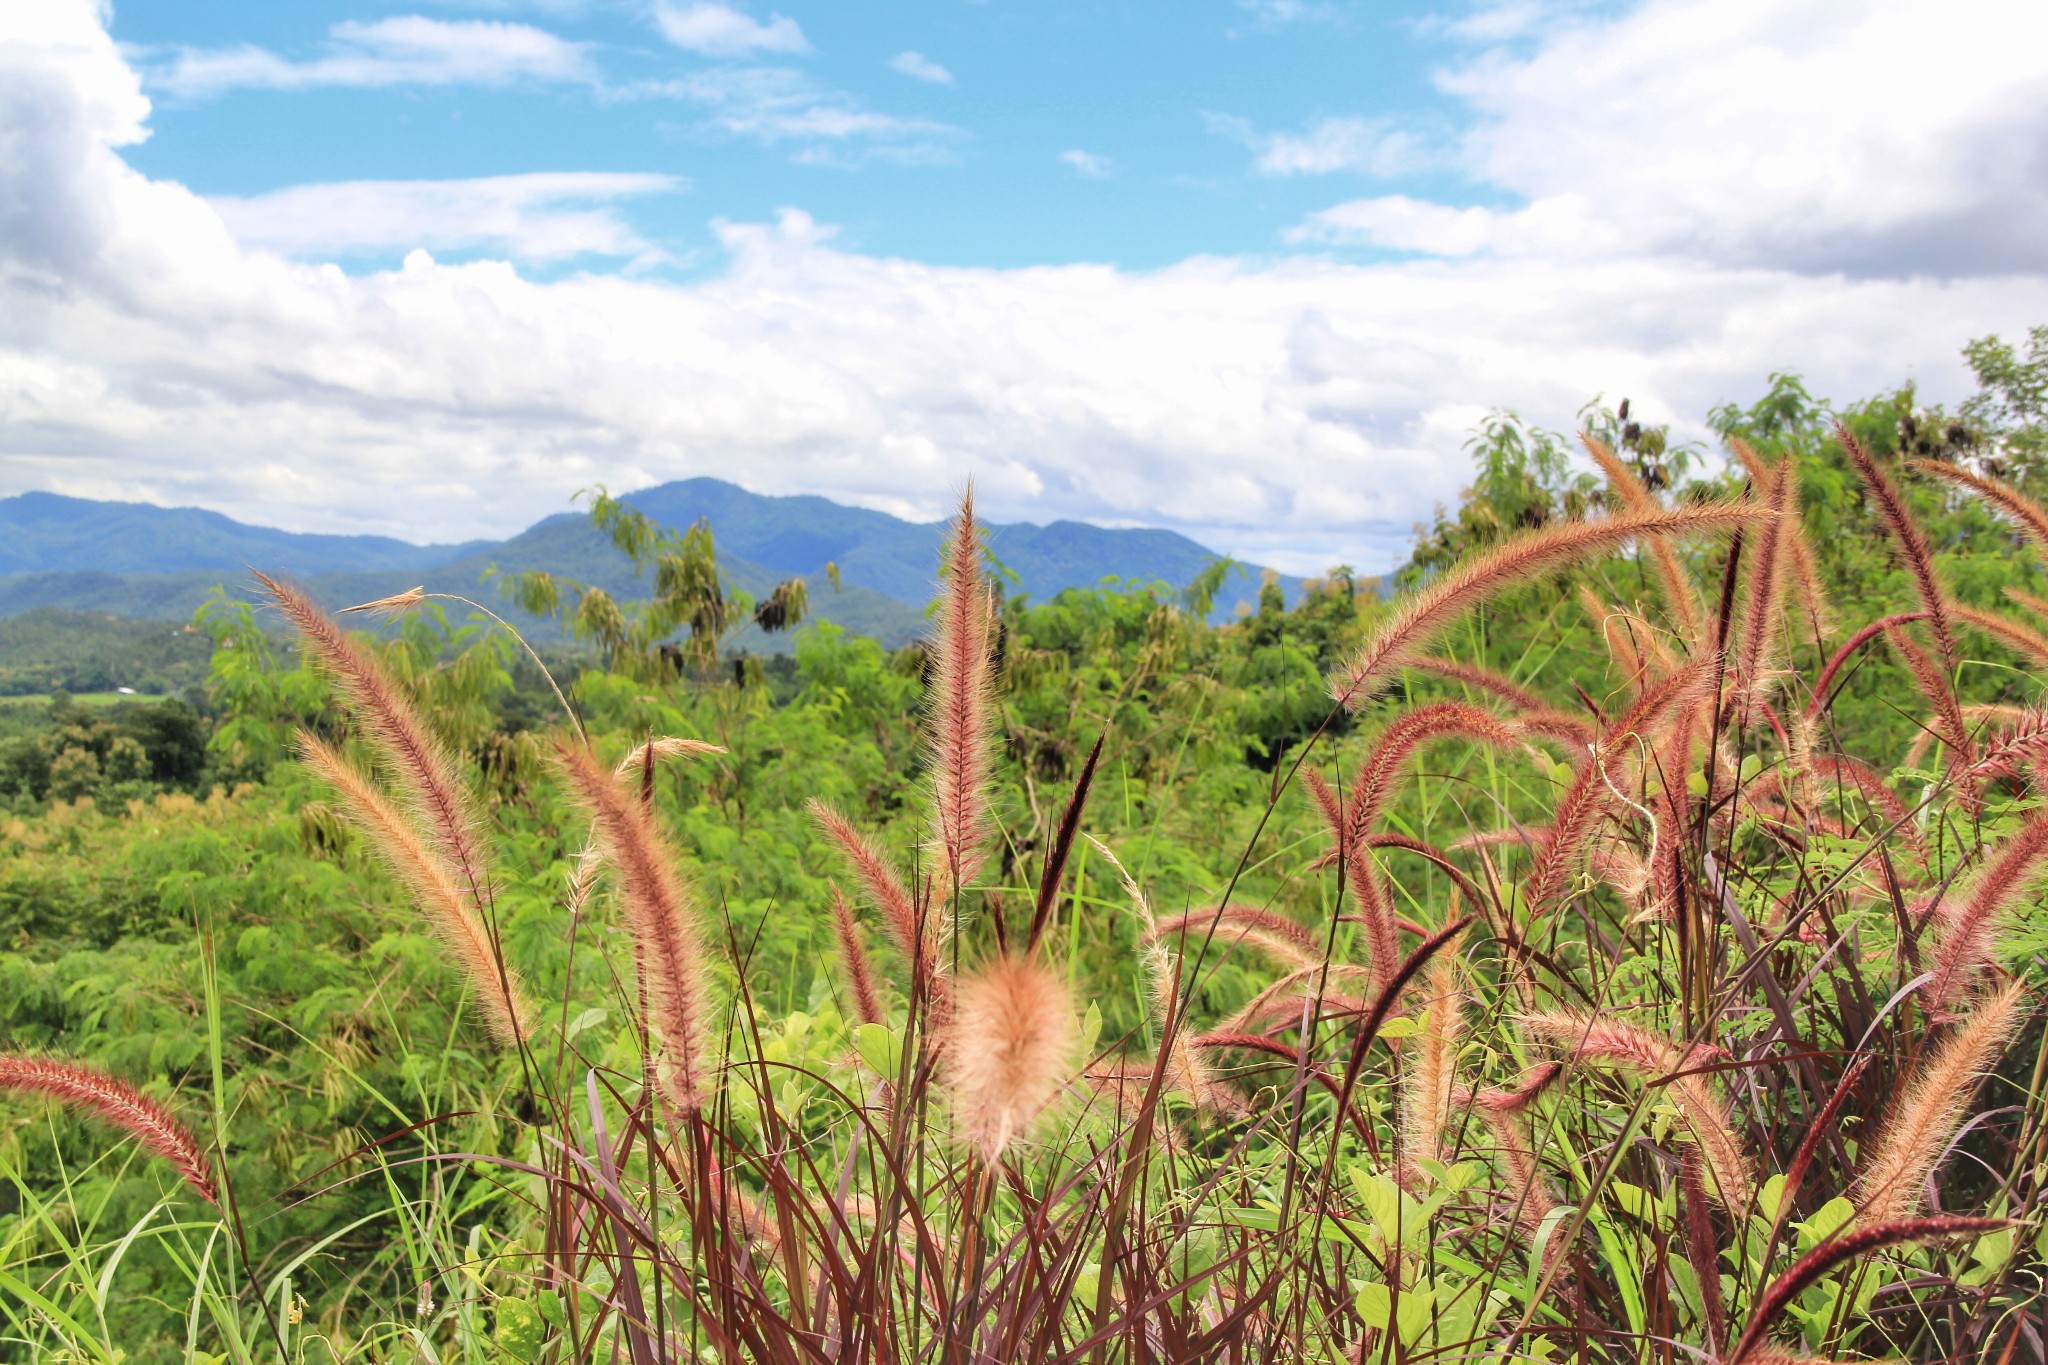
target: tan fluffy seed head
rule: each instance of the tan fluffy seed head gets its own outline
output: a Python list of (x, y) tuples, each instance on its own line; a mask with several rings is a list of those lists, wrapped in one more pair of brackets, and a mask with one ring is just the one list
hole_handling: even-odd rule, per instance
[(1425, 1003), (1414, 1045), (1407, 1051), (1402, 1079), (1401, 1111), (1405, 1161), (1441, 1160), (1444, 1140), (1452, 1116), (1457, 1054), (1465, 1033), (1464, 998), (1460, 953), (1463, 934), (1446, 943), (1431, 959), (1424, 978)]
[(962, 1137), (991, 1162), (1029, 1129), (1073, 1076), (1076, 1035), (1073, 1001), (1064, 976), (1033, 958), (1005, 955), (956, 983), (946, 1049), (945, 1084)]
[(1961, 1122), (1979, 1079), (1995, 1062), (2023, 1015), (2024, 985), (2017, 980), (1985, 998), (1918, 1067), (1862, 1161), (1853, 1194), (1860, 1226), (1870, 1227), (1913, 1216), (1919, 1209), (1925, 1183)]
[(486, 905), (491, 897), (488, 867), (480, 820), (451, 760), (408, 700), (369, 656), (305, 595), (293, 587), (258, 573), (258, 579), (297, 630), (311, 655), (334, 677), (363, 732), (383, 757), (406, 805), (474, 905)]
[(1527, 533), (1458, 564), (1386, 614), (1363, 646), (1331, 677), (1331, 694), (1341, 704), (1355, 709), (1377, 692), (1397, 669), (1419, 655), (1436, 635), (1466, 611), (1507, 588), (1586, 557), (1646, 537), (1729, 531), (1756, 522), (1765, 514), (1754, 506), (1731, 503), (1701, 503), (1680, 508), (1619, 515), (1604, 520), (1570, 523)]
[(666, 1097), (678, 1110), (695, 1113), (710, 1097), (710, 993), (704, 967), (697, 910), (678, 871), (675, 858), (646, 807), (580, 744), (557, 742), (556, 761), (575, 796), (590, 811), (594, 841), (614, 875), (647, 984), (649, 1005), (660, 1052), (656, 1071)]
[(355, 825), (362, 830), (388, 867), (410, 889), (433, 928), (468, 979), (495, 1037), (512, 1046), (530, 1034), (534, 1017), (521, 977), (503, 961), (502, 952), (444, 860), (422, 841), (411, 824), (346, 757), (311, 734), (302, 732), (298, 740), (304, 760), (337, 793)]
[(1706, 1074), (1678, 1074), (1698, 1066), (1705, 1059), (1699, 1048), (1689, 1049), (1626, 1021), (1553, 1010), (1525, 1017), (1524, 1024), (1531, 1032), (1568, 1051), (1579, 1061), (1618, 1067), (1646, 1080), (1667, 1082), (1667, 1090), (1704, 1159), (1714, 1198), (1733, 1214), (1746, 1217), (1754, 1190), (1754, 1175), (1749, 1158), (1728, 1119), (1728, 1107)]
[(727, 752), (723, 747), (705, 741), (671, 736), (660, 736), (637, 745), (614, 769), (615, 775), (624, 776), (640, 772), (651, 761), (656, 765), (673, 758), (694, 758), (721, 755)]

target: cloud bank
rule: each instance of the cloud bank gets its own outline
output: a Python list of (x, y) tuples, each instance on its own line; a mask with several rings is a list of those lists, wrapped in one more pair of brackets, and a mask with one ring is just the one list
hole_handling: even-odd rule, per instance
[[(445, 265), (419, 250), (399, 269), (360, 274), (304, 257), (363, 241), (362, 229), (323, 240), (318, 218), (339, 201), (379, 244), (562, 256), (631, 246), (608, 204), (661, 186), (508, 178), (435, 189), (308, 187), (218, 205), (132, 169), (120, 152), (146, 135), (149, 102), (89, 0), (61, 0), (0, 15), (0, 486), (204, 505), (269, 524), (447, 539), (519, 529), (594, 481), (622, 489), (693, 474), (725, 477), (765, 492), (811, 492), (931, 519), (970, 475), (992, 517), (1160, 524), (1284, 569), (1387, 568), (1416, 520), (1466, 481), (1463, 434), (1493, 404), (1561, 424), (1592, 391), (1629, 395), (1648, 418), (1694, 421), (1714, 402), (1757, 395), (1770, 369), (1802, 366), (1816, 392), (1855, 396), (1914, 372), (1939, 396), (1965, 391), (1957, 350), (1968, 337), (2048, 321), (2039, 221), (2048, 85), (1986, 34), (1999, 6), (1663, 0), (1516, 52), (1484, 50), (1444, 78), (1475, 114), (1458, 153), (1488, 204), (1365, 197), (1302, 223), (1303, 240), (1360, 240), (1407, 255), (1198, 258), (1148, 273), (1085, 265), (1006, 270), (942, 267), (855, 254), (795, 210), (768, 224), (722, 224), (723, 268), (695, 283), (596, 272), (542, 280), (499, 260)], [(1852, 96), (1885, 88), (1881, 54), (1921, 30), (1977, 32), (1973, 77), (1942, 100)], [(468, 194), (505, 216), (459, 242), (449, 239), (448, 196)], [(537, 242), (522, 223), (564, 214), (565, 236)], [(1916, 69), (1939, 58), (1916, 36)]]

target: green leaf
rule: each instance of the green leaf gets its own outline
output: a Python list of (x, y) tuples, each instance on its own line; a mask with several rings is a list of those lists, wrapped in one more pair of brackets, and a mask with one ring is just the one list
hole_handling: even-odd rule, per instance
[(1798, 1225), (1803, 1245), (1809, 1247), (1816, 1245), (1846, 1225), (1854, 1215), (1854, 1205), (1845, 1198), (1837, 1197), (1832, 1199), (1808, 1219)]
[(894, 1081), (901, 1054), (901, 1041), (896, 1032), (885, 1024), (867, 1023), (858, 1026), (853, 1032), (855, 1048), (866, 1065), (882, 1079)]

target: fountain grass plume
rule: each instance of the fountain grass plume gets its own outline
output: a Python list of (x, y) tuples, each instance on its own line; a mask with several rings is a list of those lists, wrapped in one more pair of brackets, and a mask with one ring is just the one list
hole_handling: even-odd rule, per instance
[(1875, 1138), (1866, 1143), (1852, 1195), (1860, 1225), (1871, 1226), (1911, 1216), (1919, 1211), (1925, 1184), (1944, 1154), (1982, 1075), (1992, 1066), (2022, 1019), (2026, 988), (2016, 980), (1983, 998), (1964, 1020), (1954, 1026), (1901, 1087)]
[(911, 966), (915, 990), (924, 990), (926, 982), (939, 990), (943, 968), (937, 941), (940, 917), (928, 915), (912, 896), (882, 849), (835, 809), (814, 797), (806, 806), (816, 825), (837, 845), (876, 909), (880, 912), (892, 940)]
[(1440, 1161), (1453, 1110), (1457, 1058), (1466, 1028), (1461, 957), (1462, 935), (1449, 941), (1429, 962), (1423, 978), (1424, 1003), (1417, 1033), (1405, 1053), (1400, 1085), (1400, 1113), (1404, 1164), (1414, 1173), (1416, 1161)]
[(1163, 941), (1201, 940), (1208, 936), (1224, 944), (1242, 943), (1265, 953), (1290, 969), (1316, 965), (1323, 957), (1322, 947), (1308, 929), (1278, 913), (1253, 907), (1227, 905), (1211, 910), (1194, 910), (1160, 919), (1142, 934), (1140, 941), (1147, 944)]
[(716, 744), (694, 739), (670, 736), (661, 736), (647, 740), (633, 748), (614, 768), (614, 774), (621, 777), (640, 772), (652, 764), (658, 764), (672, 758), (693, 758), (723, 755), (728, 751)]
[(938, 629), (933, 640), (932, 682), (928, 692), (928, 753), (932, 799), (930, 846), (938, 898), (944, 900), (972, 880), (981, 863), (989, 830), (988, 789), (993, 716), (990, 647), (992, 608), (981, 570), (982, 547), (969, 486), (950, 531)]
[(1576, 1060), (1621, 1068), (1648, 1082), (1664, 1084), (1703, 1157), (1715, 1200), (1736, 1217), (1746, 1216), (1756, 1187), (1750, 1159), (1730, 1122), (1727, 1103), (1717, 1095), (1707, 1075), (1691, 1070), (1709, 1051), (1698, 1046), (1687, 1048), (1626, 1021), (1562, 1010), (1533, 1013), (1522, 1021), (1531, 1032), (1569, 1053)]
[(853, 995), (856, 1019), (863, 1024), (881, 1023), (884, 1019), (873, 971), (859, 934), (852, 910), (836, 882), (828, 885), (836, 941)]
[[(1819, 636), (1831, 629), (1832, 617), (1815, 555), (1806, 534), (1800, 505), (1797, 469), (1793, 457), (1785, 456), (1778, 461), (1787, 481), (1784, 506), (1789, 520), (1784, 528), (1785, 546), (1789, 553), (1792, 581), (1798, 588), (1810, 625)], [(1738, 438), (1730, 438), (1730, 449), (1761, 488), (1771, 468), (1748, 443)]]
[(2048, 554), (2048, 511), (2005, 483), (1976, 474), (1957, 465), (1926, 459), (1915, 459), (1908, 462), (1915, 470), (1969, 490), (2011, 519), (2042, 553)]
[(2026, 625), (1999, 614), (1960, 603), (1951, 603), (1949, 610), (1958, 621), (1975, 628), (2026, 658), (2030, 665), (2037, 667), (2048, 666), (2048, 636)]
[(659, 1047), (656, 1075), (666, 1097), (680, 1112), (697, 1113), (710, 1098), (711, 997), (704, 967), (698, 913), (650, 810), (579, 743), (557, 740), (555, 760), (571, 791), (590, 815), (593, 836), (613, 874), (646, 981), (649, 1005)]
[(1864, 1259), (1887, 1247), (1939, 1237), (1987, 1233), (2011, 1225), (2002, 1219), (1938, 1216), (1863, 1226), (1823, 1241), (1782, 1274), (1760, 1295), (1743, 1335), (1723, 1359), (1726, 1365), (1755, 1365), (1768, 1360), (1801, 1359), (1763, 1345), (1770, 1325), (1799, 1295), (1839, 1265)]
[(514, 1045), (531, 1034), (534, 1016), (522, 979), (503, 959), (502, 947), (491, 934), (442, 857), (422, 841), (414, 827), (343, 753), (307, 732), (301, 731), (297, 741), (304, 761), (336, 792), (356, 826), (362, 830), (392, 873), (409, 888), (436, 933), (468, 979), (494, 1036), (505, 1045)]
[(0, 1090), (39, 1095), (93, 1115), (123, 1131), (170, 1166), (189, 1187), (210, 1204), (219, 1204), (213, 1174), (197, 1138), (163, 1105), (145, 1096), (127, 1083), (88, 1065), (39, 1056), (0, 1053)]
[(1781, 643), (1786, 578), (1793, 556), (1791, 543), (1798, 518), (1792, 462), (1786, 460), (1764, 471), (1759, 500), (1770, 510), (1772, 521), (1759, 536), (1757, 549), (1750, 566), (1740, 634), (1733, 662), (1741, 697), (1737, 707), (1738, 724), (1747, 727), (1755, 710), (1767, 702), (1775, 657)]
[(1926, 614), (1946, 676), (1953, 677), (1958, 661), (1957, 649), (1945, 599), (1934, 570), (1932, 551), (1924, 532), (1906, 510), (1895, 485), (1846, 425), (1837, 420), (1833, 431), (1866, 489), (1878, 517), (1899, 548)]
[(299, 633), (309, 650), (338, 683), (358, 724), (386, 762), (406, 804), (480, 911), (490, 902), (490, 884), (481, 823), (453, 763), (407, 699), (364, 650), (300, 590), (259, 572), (256, 577)]
[(1992, 947), (2005, 912), (2036, 883), (2048, 864), (2048, 807), (2033, 811), (2017, 830), (1992, 848), (1977, 874), (1969, 881), (1959, 907), (1944, 901), (1935, 908), (1934, 917), (1942, 929), (1935, 954), (1932, 979), (1922, 988), (1922, 1001), (1932, 1017), (1943, 1019), (1966, 992), (1975, 974), (1990, 964)]
[[(1695, 645), (1701, 640), (1702, 616), (1698, 598), (1671, 545), (1663, 539), (1651, 540), (1649, 553), (1664, 597), (1682, 637)], [(1607, 443), (1583, 431), (1579, 438), (1605, 477), (1624, 509), (1635, 515), (1664, 510), (1660, 502)]]
[(944, 1083), (961, 1136), (991, 1164), (1038, 1119), (1071, 1079), (1077, 1034), (1072, 996), (1064, 973), (1050, 967), (1035, 954), (999, 953), (988, 965), (956, 979), (946, 1037)]
[(1411, 660), (1408, 666), (1448, 681), (1456, 682), (1499, 699), (1518, 712), (1547, 710), (1549, 704), (1533, 692), (1500, 673), (1477, 665), (1426, 655)]
[(1645, 690), (1635, 704), (1603, 733), (1590, 760), (1579, 771), (1556, 807), (1548, 837), (1543, 841), (1525, 885), (1524, 901), (1532, 915), (1541, 914), (1564, 887), (1567, 871), (1592, 831), (1594, 818), (1614, 794), (1609, 785), (1616, 779), (1608, 766), (1614, 755), (1640, 742), (1647, 746), (1648, 731), (1668, 708), (1688, 709), (1710, 696), (1715, 677), (1707, 659), (1689, 665)]
[(1677, 508), (1626, 514), (1526, 532), (1451, 568), (1387, 613), (1362, 647), (1331, 678), (1330, 693), (1339, 704), (1355, 710), (1377, 693), (1398, 669), (1420, 655), (1439, 633), (1468, 609), (1513, 586), (1550, 571), (1640, 538), (1725, 532), (1756, 523), (1765, 513), (1751, 503), (1705, 502)]

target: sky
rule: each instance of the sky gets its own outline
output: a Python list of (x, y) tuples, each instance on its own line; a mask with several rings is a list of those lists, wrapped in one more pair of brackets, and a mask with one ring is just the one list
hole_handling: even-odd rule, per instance
[(1774, 370), (1799, 370), (1814, 391), (1850, 400), (1911, 379), (1931, 402), (1969, 393), (1963, 343), (2048, 322), (2048, 6), (2004, 0), (1451, 0), (939, 0), (713, 3), (706, 0), (0, 1), (0, 487), (213, 508), (265, 525), (443, 541), (512, 534), (598, 482), (618, 491), (700, 474), (936, 520), (970, 478), (990, 519), (1167, 526), (1239, 557), (1297, 572), (1387, 569), (1470, 474), (1463, 441), (1494, 407), (1561, 429), (1596, 394), (1698, 436), (1711, 406), (1759, 397)]

